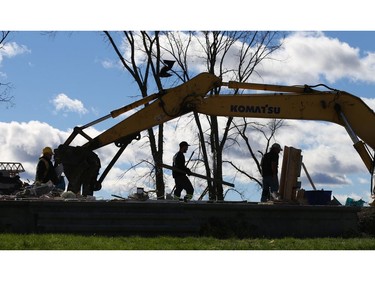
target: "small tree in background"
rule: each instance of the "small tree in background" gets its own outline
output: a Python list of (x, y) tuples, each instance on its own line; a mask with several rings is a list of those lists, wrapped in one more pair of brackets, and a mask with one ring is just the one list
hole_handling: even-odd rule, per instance
[[(10, 95), (11, 85), (10, 83), (2, 83), (0, 80), (0, 102), (2, 102), (8, 104), (8, 105), (12, 103), (13, 98), (14, 97)], [(1, 31), (0, 40), (0, 51), (2, 48), (3, 50), (6, 43), (6, 40), (10, 33), (10, 31)]]

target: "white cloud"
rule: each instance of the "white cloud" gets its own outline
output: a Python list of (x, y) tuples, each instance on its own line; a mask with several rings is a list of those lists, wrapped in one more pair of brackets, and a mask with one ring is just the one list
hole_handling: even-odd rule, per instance
[(262, 67), (258, 70), (263, 80), (269, 83), (304, 84), (312, 84), (320, 82), (324, 79), (330, 83), (334, 83), (341, 79), (347, 79), (353, 81), (370, 82), (375, 83), (375, 54), (368, 52), (362, 57), (360, 50), (340, 41), (336, 38), (327, 37), (323, 32), (295, 32), (288, 36), (283, 43), (283, 46), (272, 55), (273, 60), (266, 60), (262, 62)]
[(21, 176), (29, 179), (33, 179), (37, 162), (42, 150), (44, 146), (58, 147), (56, 146), (64, 141), (67, 136), (67, 132), (62, 132), (57, 129), (52, 127), (46, 123), (35, 121), (31, 121), (22, 123), (16, 122), (6, 123), (0, 122), (0, 130), (2, 134), (0, 138), (0, 149), (1, 161), (8, 162), (21, 162), (26, 170), (25, 176), (21, 174)]
[(88, 111), (80, 100), (76, 99), (72, 99), (67, 96), (66, 94), (62, 93), (60, 93), (50, 102), (54, 105), (56, 113), (61, 111), (66, 113), (69, 112), (75, 112), (81, 114), (86, 114)]
[[(341, 42), (336, 38), (327, 37), (323, 32), (300, 32), (289, 33), (283, 42), (282, 47), (273, 53), (257, 67), (257, 75), (251, 75), (251, 82), (286, 84), (307, 84), (311, 85), (325, 81), (331, 84), (343, 79), (347, 79), (350, 81), (375, 83), (375, 53), (367, 52), (362, 54), (359, 49), (351, 46), (345, 42)], [(189, 49), (187, 55), (188, 60), (191, 70), (198, 72), (206, 71), (206, 62), (200, 54), (204, 51), (200, 42), (204, 42), (203, 34), (197, 33), (194, 37), (189, 40), (187, 32), (175, 32), (174, 35), (179, 38), (183, 44), (189, 44)], [(228, 57), (224, 62), (223, 69), (231, 69), (237, 65), (237, 55), (241, 48), (240, 44), (234, 44), (228, 52)], [(121, 48), (125, 58), (130, 60), (130, 49), (124, 39)], [(137, 63), (147, 62), (144, 52), (137, 51), (135, 55), (135, 59)], [(160, 43), (168, 47), (168, 39), (164, 36), (160, 36)], [(169, 52), (165, 51), (161, 54), (163, 59), (171, 59)], [(142, 44), (140, 38), (136, 34), (135, 39), (135, 44)], [(108, 68), (109, 64), (103, 64)]]
[(375, 98), (360, 98), (374, 111), (375, 111)]
[(31, 50), (28, 49), (27, 46), (23, 45), (19, 45), (15, 42), (10, 42), (3, 45), (0, 45), (0, 66), (4, 58), (12, 58), (18, 55), (26, 53), (31, 53)]
[(105, 69), (118, 68), (119, 68), (120, 70), (121, 66), (116, 60), (116, 62), (112, 60), (106, 59), (102, 61), (101, 60), (101, 64)]

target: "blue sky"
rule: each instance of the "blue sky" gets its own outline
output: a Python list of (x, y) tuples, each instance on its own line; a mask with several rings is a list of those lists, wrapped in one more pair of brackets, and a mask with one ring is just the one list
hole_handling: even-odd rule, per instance
[[(53, 35), (36, 31), (26, 32), (17, 32), (11, 33), (11, 39), (24, 48), (22, 53), (12, 58), (3, 57), (2, 70), (6, 70), (5, 74), (14, 87), (12, 91), (15, 98), (14, 107), (9, 108), (2, 120), (11, 121), (16, 114), (20, 121), (29, 121), (31, 116), (40, 116), (41, 120), (49, 120), (48, 124), (64, 129), (71, 127), (73, 123), (67, 120), (84, 123), (90, 121), (90, 114), (104, 115), (118, 106), (126, 103), (125, 97), (129, 88), (125, 73), (116, 69), (108, 69), (103, 66), (103, 62), (114, 55), (100, 32), (78, 32), (57, 33)], [(79, 105), (73, 108), (80, 114), (73, 116), (68, 114), (69, 110), (67, 106), (59, 111), (53, 101), (59, 94), (68, 95), (71, 100), (78, 100), (82, 102), (82, 111), (79, 110)]]

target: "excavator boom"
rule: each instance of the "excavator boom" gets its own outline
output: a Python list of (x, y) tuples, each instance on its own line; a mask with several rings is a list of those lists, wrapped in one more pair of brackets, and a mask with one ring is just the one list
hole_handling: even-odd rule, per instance
[[(64, 162), (73, 163), (72, 159), (64, 156), (75, 136), (80, 134), (88, 140), (82, 147), (82, 154), (86, 155), (88, 151), (93, 151), (114, 142), (121, 149), (99, 179), (100, 183), (129, 143), (134, 139), (138, 139), (141, 131), (146, 130), (193, 111), (207, 115), (241, 117), (260, 118), (294, 119), (299, 120), (317, 120), (331, 122), (344, 126), (353, 141), (355, 149), (357, 150), (370, 173), (374, 173), (374, 157), (368, 148), (375, 149), (375, 114), (361, 99), (346, 92), (334, 90), (324, 91), (319, 91), (307, 86), (283, 86), (263, 84), (231, 82), (222, 82), (221, 78), (209, 73), (201, 73), (189, 81), (174, 88), (167, 89), (157, 94), (152, 95), (122, 108), (112, 111), (109, 115), (87, 125), (75, 129), (73, 133), (64, 144), (59, 147)], [(91, 125), (110, 117), (115, 117), (144, 103), (144, 107), (109, 129), (94, 138), (85, 134), (82, 130)], [(243, 94), (219, 94), (219, 90), (225, 87), (236, 89), (247, 89), (267, 92), (265, 93)], [(72, 154), (78, 156), (76, 148)]]
[(192, 111), (195, 104), (204, 98), (205, 95), (211, 90), (219, 86), (220, 86), (221, 79), (215, 76), (215, 77), (207, 73), (202, 73), (191, 80), (181, 85), (174, 88), (168, 89), (158, 95), (160, 96), (142, 109), (127, 118), (110, 129), (104, 132), (92, 140), (88, 142), (85, 146), (93, 150), (114, 142), (120, 141), (124, 136), (128, 136), (142, 131), (163, 123)]
[(222, 116), (264, 118), (288, 119), (303, 120), (311, 120), (332, 122), (344, 126), (353, 141), (355, 147), (370, 173), (373, 173), (374, 165), (374, 157), (369, 153), (364, 144), (375, 150), (375, 126), (370, 125), (375, 123), (375, 114), (361, 99), (346, 92), (315, 92), (309, 93), (294, 94), (288, 93), (260, 94), (244, 95), (215, 95), (207, 97), (196, 108), (197, 112), (209, 115)]

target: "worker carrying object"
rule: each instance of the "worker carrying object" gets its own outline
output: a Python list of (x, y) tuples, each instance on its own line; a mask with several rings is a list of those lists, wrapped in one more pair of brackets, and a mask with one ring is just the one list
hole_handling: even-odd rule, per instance
[(279, 188), (278, 171), (279, 154), (282, 149), (278, 143), (274, 143), (271, 147), (271, 150), (263, 156), (261, 163), (262, 173), (263, 180), (262, 181), (263, 188), (261, 198), (261, 202), (266, 202), (271, 199), (278, 199), (277, 193)]
[(45, 184), (50, 181), (55, 185), (59, 184), (58, 183), (58, 178), (52, 162), (51, 160), (53, 155), (54, 155), (53, 150), (49, 147), (44, 147), (42, 151), (42, 155), (39, 159), (39, 161), (37, 165), (36, 172), (35, 185), (37, 186), (43, 184)]
[(186, 190), (186, 196), (184, 197), (184, 201), (188, 201), (192, 199), (194, 191), (194, 189), (187, 175), (191, 175), (190, 169), (186, 167), (185, 162), (185, 158), (184, 153), (186, 153), (188, 149), (189, 145), (185, 140), (179, 144), (179, 151), (174, 155), (173, 160), (173, 167), (178, 169), (184, 171), (184, 173), (172, 170), (172, 173), (175, 183), (176, 188), (174, 192), (174, 199), (179, 200), (181, 195), (182, 190)]

